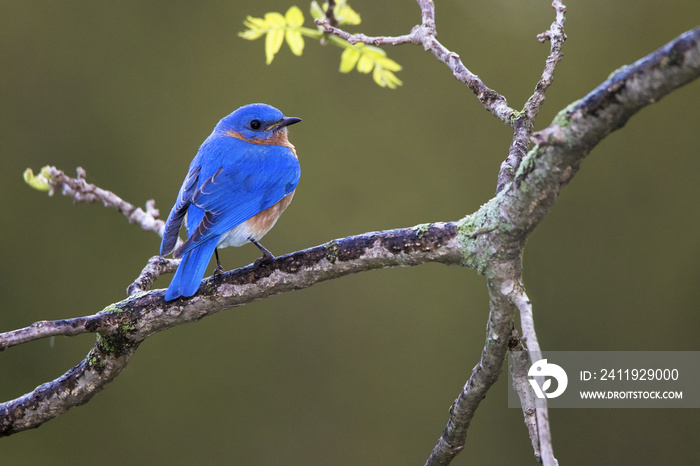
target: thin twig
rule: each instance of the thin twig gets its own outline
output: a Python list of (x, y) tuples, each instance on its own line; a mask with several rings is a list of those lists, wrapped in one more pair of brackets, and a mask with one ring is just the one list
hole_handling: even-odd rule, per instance
[[(517, 306), (521, 321), (521, 326), (523, 337), (531, 361), (536, 361), (542, 358), (540, 346), (537, 339), (532, 309), (532, 305), (523, 287), (519, 284), (514, 287), (512, 295), (513, 302)], [(542, 462), (544, 466), (556, 466), (558, 463), (554, 456), (551, 434), (546, 403), (546, 399), (541, 399), (535, 406), (540, 454)]]
[(541, 453), (536, 410), (535, 405), (535, 399), (528, 375), (528, 369), (530, 365), (530, 361), (529, 356), (520, 339), (514, 328), (509, 346), (512, 363), (510, 368), (513, 381), (513, 387), (518, 395), (523, 413), (525, 426), (526, 425), (531, 442), (535, 458), (539, 462), (541, 462)]
[(562, 49), (566, 36), (564, 29), (566, 7), (558, 0), (553, 0), (552, 7), (555, 11), (555, 19), (552, 23), (549, 30), (537, 36), (540, 42), (550, 41), (550, 52), (545, 62), (544, 69), (532, 95), (525, 104), (523, 111), (518, 114), (514, 122), (514, 134), (508, 156), (501, 165), (497, 178), (497, 193), (501, 191), (507, 184), (513, 181), (516, 171), (519, 166), (529, 147), (531, 135), (534, 127), (535, 119), (545, 98), (545, 93), (552, 83), (556, 66), (563, 57)]
[(174, 273), (178, 266), (181, 259), (168, 259), (161, 256), (153, 256), (148, 260), (147, 264), (143, 269), (137, 278), (127, 289), (127, 296), (131, 296), (137, 293), (150, 290), (153, 284), (158, 277), (165, 273)]
[(155, 207), (155, 201), (149, 200), (146, 204), (146, 211), (131, 204), (110, 191), (100, 188), (93, 184), (86, 182), (86, 171), (80, 167), (77, 168), (77, 177), (73, 178), (67, 175), (62, 171), (53, 166), (48, 168), (48, 176), (47, 181), (51, 187), (50, 195), (57, 191), (66, 196), (72, 197), (75, 203), (93, 203), (100, 202), (106, 207), (114, 208), (125, 216), (130, 222), (140, 225), (142, 229), (154, 232), (162, 237), (165, 222), (159, 219), (159, 212)]
[[(58, 191), (67, 197), (72, 197), (75, 203), (93, 203), (100, 202), (106, 207), (114, 208), (125, 216), (129, 222), (139, 224), (143, 230), (154, 232), (162, 238), (165, 222), (159, 219), (160, 213), (155, 207), (155, 201), (151, 200), (147, 201), (145, 211), (131, 204), (112, 192), (86, 182), (86, 171), (81, 167), (77, 167), (77, 176), (73, 178), (67, 175), (63, 171), (51, 166), (41, 172), (48, 174), (45, 180), (50, 186), (49, 196)], [(127, 295), (131, 296), (135, 293), (148, 290), (160, 274), (172, 272), (177, 268), (178, 260), (165, 259), (159, 256), (151, 258), (139, 276), (127, 289)], [(178, 238), (176, 248), (181, 245), (182, 240)]]
[(324, 12), (325, 16), (328, 20), (329, 24), (332, 26), (337, 26), (338, 22), (338, 21), (334, 14), (335, 4), (335, 0), (329, 0), (328, 2), (328, 6)]
[(479, 77), (471, 72), (462, 62), (458, 54), (450, 51), (438, 41), (435, 23), (435, 7), (432, 0), (417, 0), (421, 10), (421, 23), (413, 28), (409, 34), (398, 36), (369, 36), (362, 34), (351, 34), (330, 24), (326, 21), (315, 20), (315, 23), (323, 28), (325, 32), (336, 35), (352, 44), (363, 43), (377, 45), (400, 45), (408, 43), (422, 46), (451, 69), (455, 78), (466, 85), (477, 97), (484, 107), (506, 124), (512, 125), (512, 117), (515, 113), (513, 109), (509, 107), (504, 96), (486, 86)]
[(500, 192), (506, 185), (514, 179), (517, 168), (528, 150), (536, 116), (544, 100), (546, 91), (552, 83), (556, 66), (563, 56), (561, 50), (566, 37), (563, 29), (566, 7), (558, 0), (554, 0), (552, 6), (556, 12), (555, 19), (548, 31), (538, 35), (540, 41), (550, 40), (550, 52), (546, 60), (544, 70), (532, 96), (528, 100), (522, 112), (516, 112), (509, 106), (505, 97), (486, 86), (480, 78), (469, 70), (462, 62), (458, 54), (450, 51), (437, 40), (437, 32), (435, 22), (435, 6), (433, 0), (417, 0), (421, 10), (421, 23), (413, 28), (409, 34), (398, 36), (368, 36), (364, 34), (350, 34), (327, 21), (315, 20), (316, 24), (322, 27), (326, 33), (333, 34), (352, 44), (362, 43), (376, 45), (397, 45), (408, 44), (421, 45), (451, 69), (456, 79), (465, 84), (477, 97), (484, 107), (506, 124), (514, 128), (514, 133), (508, 156), (501, 165), (497, 179), (496, 193)]
[(552, 5), (556, 13), (555, 19), (552, 23), (549, 30), (542, 33), (537, 36), (538, 40), (543, 43), (548, 40), (550, 41), (550, 52), (545, 62), (545, 66), (532, 96), (529, 98), (524, 107), (524, 111), (528, 120), (534, 122), (541, 106), (545, 99), (545, 94), (547, 90), (552, 84), (556, 67), (563, 57), (562, 47), (567, 37), (564, 30), (566, 7), (562, 4), (560, 0), (553, 0)]
[(391, 45), (395, 46), (410, 43), (416, 45), (421, 43), (417, 34), (412, 33), (400, 36), (368, 36), (361, 33), (351, 34), (331, 24), (330, 21), (315, 19), (315, 24), (322, 27), (326, 33), (332, 34), (337, 36), (351, 44), (356, 44), (360, 43), (378, 46), (383, 45)]

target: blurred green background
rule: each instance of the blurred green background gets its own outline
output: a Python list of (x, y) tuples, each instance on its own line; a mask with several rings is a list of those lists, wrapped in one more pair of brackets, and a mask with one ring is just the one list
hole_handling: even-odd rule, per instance
[[(340, 49), (308, 41), (303, 57), (294, 57), (285, 45), (270, 67), (265, 64), (263, 39), (251, 43), (237, 37), (245, 17), (301, 6), (309, 26), (308, 4), (290, 1), (70, 1), (0, 1), (0, 193), (2, 197), (0, 232), (0, 332), (35, 322), (90, 314), (125, 297), (125, 289), (157, 249), (160, 240), (99, 205), (75, 205), (60, 195), (50, 198), (22, 183), (22, 170), (52, 164), (71, 174), (82, 165), (89, 180), (140, 206), (153, 197), (164, 216), (172, 204), (191, 158), (218, 120), (242, 104), (263, 101), (305, 121), (290, 130), (302, 163), (302, 179), (294, 201), (263, 244), (278, 255), (351, 234), (462, 218), (493, 196), (497, 170), (509, 146), (511, 131), (488, 113), (446, 67), (414, 45), (386, 49), (404, 67), (399, 90), (379, 89), (368, 75), (338, 73)], [(235, 309), (149, 338), (115, 382), (90, 402), (34, 430), (1, 440), (3, 464), (135, 464), (392, 465), (422, 464), (445, 426), (450, 406), (480, 356), (488, 308), (485, 281), (471, 271), (431, 264), (359, 274)], [(694, 82), (644, 110), (595, 149), (528, 243), (524, 260), (526, 285), (534, 304), (541, 345), (548, 350), (699, 350), (700, 199), (700, 82)], [(700, 1), (571, 1), (568, 5), (565, 54), (536, 127), (543, 128), (562, 107), (586, 94), (622, 65), (632, 63), (700, 22)], [(548, 50), (535, 39), (554, 19), (548, 1), (437, 1), (438, 38), (473, 71), (520, 109), (536, 83)], [(565, 410), (551, 411), (555, 451), (562, 464), (699, 464), (697, 410)], [(467, 446), (454, 464), (534, 464), (521, 411), (507, 408), (505, 374), (484, 401), (471, 426)], [(10, 400), (59, 375), (80, 361), (95, 340), (88, 335), (22, 345), (0, 354), (0, 399)], [(420, 19), (415, 1), (354, 1), (364, 23), (354, 30), (372, 34), (404, 34)], [(221, 260), (230, 268), (248, 264), (259, 255), (254, 247), (224, 249)]]

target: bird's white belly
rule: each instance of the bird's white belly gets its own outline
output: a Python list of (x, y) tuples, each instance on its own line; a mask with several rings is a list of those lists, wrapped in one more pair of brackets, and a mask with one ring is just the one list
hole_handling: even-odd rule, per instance
[(232, 246), (239, 247), (249, 242), (249, 238), (253, 237), (256, 240), (253, 230), (249, 226), (247, 221), (240, 224), (221, 236), (217, 247), (220, 248)]
[(239, 247), (249, 242), (251, 238), (258, 241), (273, 227), (294, 196), (294, 191), (275, 204), (264, 210), (238, 225), (221, 236), (217, 247), (221, 248), (231, 246)]

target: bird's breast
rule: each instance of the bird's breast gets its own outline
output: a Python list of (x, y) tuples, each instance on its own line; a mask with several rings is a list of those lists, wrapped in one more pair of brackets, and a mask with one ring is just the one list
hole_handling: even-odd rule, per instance
[(249, 237), (258, 241), (273, 227), (283, 212), (291, 202), (294, 195), (294, 190), (275, 204), (248, 219), (221, 236), (218, 247), (241, 246), (249, 242)]

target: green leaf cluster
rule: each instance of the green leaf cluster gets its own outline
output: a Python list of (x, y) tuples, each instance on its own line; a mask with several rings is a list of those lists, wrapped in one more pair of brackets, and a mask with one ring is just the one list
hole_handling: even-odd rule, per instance
[[(244, 39), (253, 40), (265, 36), (265, 45), (266, 63), (270, 64), (285, 41), (294, 55), (301, 56), (305, 45), (304, 37), (331, 43), (345, 49), (341, 55), (340, 71), (347, 74), (354, 69), (361, 73), (369, 74), (371, 72), (375, 82), (382, 87), (395, 88), (403, 83), (394, 73), (402, 69), (401, 65), (389, 58), (382, 49), (361, 43), (351, 44), (335, 36), (326, 35), (321, 28), (312, 29), (303, 26), (304, 18), (301, 9), (296, 6), (291, 6), (284, 15), (277, 12), (269, 12), (262, 18), (248, 16), (244, 22), (247, 29), (238, 35)], [(333, 13), (339, 24), (359, 25), (361, 21), (360, 15), (349, 6), (346, 0), (337, 0)], [(319, 5), (318, 1), (311, 1), (310, 13), (313, 17), (320, 20), (327, 20), (325, 13), (329, 4)]]
[(376, 83), (383, 87), (395, 88), (403, 83), (393, 72), (399, 71), (403, 68), (393, 60), (386, 57), (386, 52), (379, 48), (360, 43), (345, 49), (341, 56), (340, 72), (347, 73), (355, 68), (362, 73), (368, 73), (373, 71), (373, 78)]
[(285, 40), (293, 53), (298, 56), (301, 56), (304, 46), (304, 41), (301, 27), (304, 21), (303, 14), (298, 7), (294, 6), (289, 9), (285, 15), (275, 12), (266, 13), (264, 18), (257, 18), (249, 16), (243, 23), (248, 29), (238, 35), (249, 40), (254, 40), (265, 34), (265, 43), (266, 63), (270, 64)]

